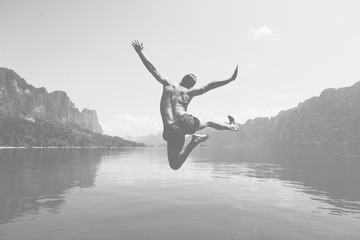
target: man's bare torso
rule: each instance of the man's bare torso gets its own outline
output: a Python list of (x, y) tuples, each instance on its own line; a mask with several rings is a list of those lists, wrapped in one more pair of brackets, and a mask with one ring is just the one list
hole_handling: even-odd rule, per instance
[(163, 124), (170, 124), (181, 117), (187, 110), (188, 105), (192, 99), (189, 95), (189, 89), (188, 89), (176, 84), (171, 84), (163, 87), (163, 91), (161, 99), (160, 108)]

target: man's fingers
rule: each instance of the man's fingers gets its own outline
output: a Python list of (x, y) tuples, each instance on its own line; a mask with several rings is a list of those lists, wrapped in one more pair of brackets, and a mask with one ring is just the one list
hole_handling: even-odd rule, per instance
[(135, 48), (140, 46), (139, 42), (137, 41), (139, 40), (136, 40), (132, 41), (132, 46)]
[(141, 51), (143, 48), (143, 42), (140, 43), (138, 40), (133, 40), (131, 44), (132, 44), (132, 46), (136, 49), (134, 50)]

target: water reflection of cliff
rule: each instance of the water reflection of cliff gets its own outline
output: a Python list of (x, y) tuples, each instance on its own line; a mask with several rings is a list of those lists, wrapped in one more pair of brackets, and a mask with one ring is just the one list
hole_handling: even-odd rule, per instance
[(102, 152), (98, 150), (79, 149), (4, 149), (0, 151), (0, 224), (11, 221), (15, 218), (30, 213), (36, 213), (41, 210), (45, 210), (57, 213), (65, 201), (65, 193), (70, 189), (76, 187), (83, 188), (92, 187), (95, 182), (96, 171), (101, 160)]
[[(207, 148), (207, 154), (203, 158), (208, 158), (210, 162), (214, 162), (213, 166), (214, 172), (213, 177), (237, 177), (239, 174), (260, 179), (279, 179), (289, 186), (310, 195), (312, 199), (330, 204), (332, 207), (328, 209), (331, 214), (346, 215), (351, 215), (355, 214), (358, 219), (360, 212), (360, 189), (358, 185), (360, 181), (360, 159), (356, 153), (359, 150), (337, 150), (334, 152), (328, 149), (268, 149), (246, 150), (239, 150), (213, 151)], [(218, 164), (223, 161), (225, 164)]]

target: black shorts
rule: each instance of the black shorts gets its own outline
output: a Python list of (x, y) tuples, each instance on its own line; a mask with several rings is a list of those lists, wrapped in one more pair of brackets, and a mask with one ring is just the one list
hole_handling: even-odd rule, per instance
[(199, 119), (189, 114), (185, 113), (185, 114), (171, 124), (168, 124), (164, 125), (163, 138), (167, 141), (172, 140), (176, 140), (180, 138), (185, 138), (183, 137), (187, 134), (193, 134), (198, 130), (200, 123)]

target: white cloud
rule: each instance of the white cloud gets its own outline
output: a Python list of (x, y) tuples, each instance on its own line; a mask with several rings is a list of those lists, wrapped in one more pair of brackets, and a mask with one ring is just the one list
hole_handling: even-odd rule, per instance
[(162, 129), (162, 125), (161, 118), (157, 119), (147, 116), (136, 116), (126, 113), (124, 114), (118, 114), (104, 124), (103, 123), (103, 128), (107, 134), (112, 135), (124, 137), (125, 135), (136, 136), (146, 135), (152, 133), (157, 133)]
[(276, 38), (274, 31), (269, 27), (265, 25), (262, 26), (257, 29), (254, 29), (250, 30), (251, 38), (255, 39), (262, 38), (268, 38), (274, 41), (277, 40), (277, 36)]

